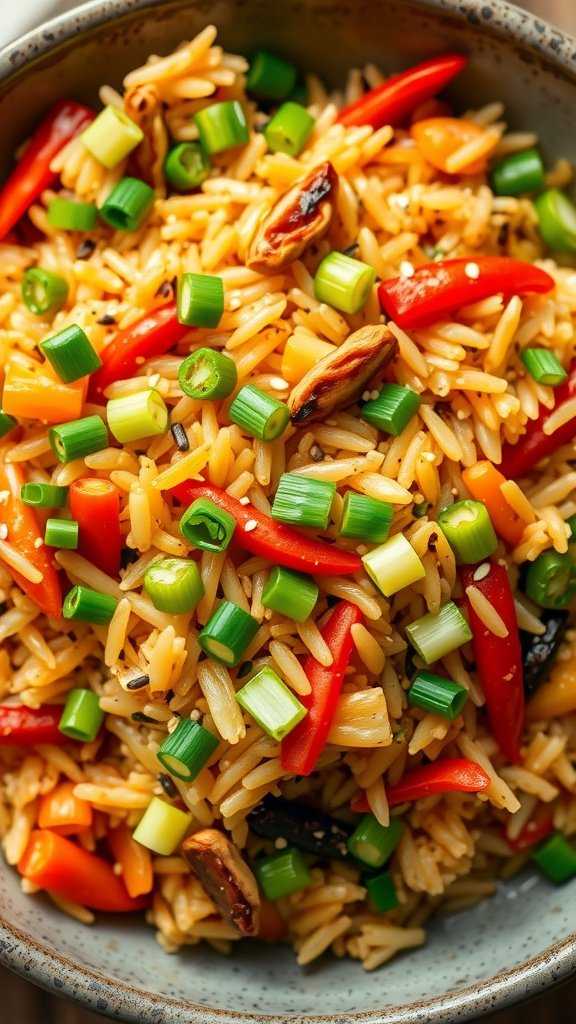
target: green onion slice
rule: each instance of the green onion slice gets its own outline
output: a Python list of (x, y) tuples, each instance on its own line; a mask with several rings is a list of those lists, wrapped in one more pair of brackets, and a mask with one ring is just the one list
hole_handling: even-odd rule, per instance
[(236, 699), (241, 706), (269, 736), (279, 741), (290, 732), (307, 715), (307, 710), (300, 702), (279, 676), (272, 669), (265, 667), (255, 674), (236, 694)]
[(532, 148), (508, 156), (494, 167), (491, 174), (493, 190), (497, 195), (514, 196), (527, 192), (543, 189), (545, 184), (545, 174), (542, 159), (537, 149)]
[(93, 415), (52, 427), (49, 431), (49, 440), (53, 451), (60, 462), (69, 462), (100, 450), (108, 446), (108, 433), (101, 416)]
[(339, 252), (330, 252), (320, 263), (314, 279), (314, 290), (316, 299), (348, 314), (355, 314), (364, 306), (376, 279), (376, 271), (367, 264)]
[(164, 165), (164, 173), (170, 185), (179, 192), (186, 192), (198, 187), (209, 175), (211, 168), (211, 163), (199, 144), (195, 142), (183, 142), (171, 149), (166, 158)]
[(404, 429), (417, 412), (421, 404), (420, 396), (409, 388), (396, 384), (391, 383), (383, 385), (377, 398), (367, 402), (361, 408), (360, 417), (372, 425), (394, 436), (400, 435)]
[(212, 104), (199, 111), (193, 116), (199, 135), (201, 145), (205, 152), (212, 154), (216, 153), (245, 144), (249, 141), (249, 130), (244, 110), (240, 102), (234, 100)]
[(276, 101), (282, 101), (290, 95), (296, 85), (297, 77), (296, 67), (289, 61), (263, 50), (259, 50), (254, 54), (247, 77), (246, 84), (247, 91), (261, 98)]
[(236, 387), (237, 381), (237, 374), (236, 365), (230, 357), (221, 353), (208, 348), (202, 348), (197, 350), (185, 359), (180, 366), (178, 373), (178, 380), (181, 390), (189, 397), (200, 400), (205, 399), (217, 400), (228, 397)]
[(289, 421), (290, 413), (288, 406), (277, 399), (269, 395), (254, 385), (246, 384), (238, 392), (229, 409), (229, 418), (249, 434), (266, 442), (274, 441), (282, 435)]
[(366, 572), (383, 594), (388, 597), (424, 578), (426, 574), (424, 566), (411, 544), (400, 532), (378, 547), (364, 555), (362, 559)]
[(152, 388), (146, 390), (122, 396), (108, 401), (106, 409), (109, 429), (119, 443), (127, 443), (162, 434), (168, 430), (169, 412), (160, 394)]
[(133, 834), (134, 840), (159, 855), (166, 856), (173, 854), (184, 838), (193, 820), (192, 814), (169, 804), (157, 797), (153, 797), (137, 827)]
[(546, 840), (532, 853), (532, 858), (550, 879), (557, 884), (561, 884), (567, 881), (576, 874), (576, 849), (561, 832), (556, 832)]
[(486, 559), (496, 551), (498, 540), (485, 505), (481, 502), (470, 499), (463, 499), (440, 513), (437, 521), (459, 564), (476, 564)]
[(429, 613), (414, 621), (406, 627), (406, 633), (411, 644), (427, 665), (434, 663), (472, 639), (472, 633), (468, 623), (454, 602), (449, 602), (436, 613)]
[(272, 570), (262, 593), (261, 599), (263, 606), (281, 613), (295, 622), (304, 622), (309, 618), (317, 601), (319, 590), (317, 585), (311, 577), (280, 566), (275, 566)]
[(78, 547), (79, 531), (79, 525), (77, 521), (53, 518), (48, 518), (46, 522), (44, 540), (45, 544), (52, 547), (62, 549), (74, 550)]
[(0, 438), (4, 437), (14, 429), (18, 425), (18, 421), (15, 418), (0, 410)]
[(198, 641), (203, 651), (217, 661), (229, 667), (234, 667), (241, 659), (246, 649), (254, 638), (259, 628), (259, 622), (239, 606), (231, 602), (224, 600), (220, 604), (198, 636)]
[(560, 609), (567, 605), (576, 594), (576, 566), (569, 553), (559, 553), (554, 550), (546, 550), (533, 562), (528, 564), (525, 580), (525, 587), (526, 593), (531, 599), (544, 608), (553, 609)]
[(387, 540), (393, 516), (393, 505), (352, 491), (347, 491), (344, 496), (340, 535), (346, 537), (357, 538), (369, 543), (380, 543)]
[(102, 362), (89, 340), (84, 330), (76, 323), (63, 329), (48, 339), (40, 343), (40, 348), (55, 371), (63, 382), (70, 383), (80, 379), (94, 372), (102, 366)]
[(204, 587), (199, 569), (195, 562), (184, 558), (170, 557), (153, 562), (147, 569), (144, 576), (143, 585), (155, 608), (161, 611), (174, 615), (184, 614), (194, 609), (204, 595)]
[(268, 122), (264, 130), (264, 135), (269, 148), (273, 152), (282, 152), (294, 157), (298, 156), (308, 141), (315, 125), (315, 120), (302, 105), (294, 102), (285, 102)]
[(65, 279), (59, 275), (39, 267), (33, 267), (25, 271), (22, 282), (22, 297), (26, 306), (34, 315), (41, 316), (57, 310), (66, 304), (69, 288)]
[(180, 718), (174, 731), (168, 735), (161, 745), (157, 752), (157, 758), (165, 769), (172, 775), (187, 782), (193, 781), (205, 765), (219, 745), (219, 739), (198, 723), (188, 718)]
[(92, 156), (108, 169), (113, 169), (143, 140), (144, 134), (140, 127), (121, 110), (107, 105), (81, 134), (80, 138), (85, 147)]
[(237, 524), (236, 519), (209, 499), (200, 498), (192, 503), (181, 518), (179, 525), (180, 530), (185, 538), (196, 547), (206, 551), (221, 552), (227, 548), (232, 538)]
[(394, 883), (389, 872), (385, 872), (375, 876), (364, 880), (365, 885), (370, 899), (376, 910), (381, 913), (385, 913), (398, 907), (400, 903)]
[(329, 523), (331, 507), (336, 489), (336, 483), (304, 477), (296, 473), (284, 473), (280, 479), (271, 511), (272, 519), (292, 525), (305, 526), (326, 529)]
[(547, 349), (530, 347), (520, 351), (520, 358), (530, 375), (539, 383), (554, 387), (564, 382), (568, 377), (568, 373), (562, 366), (554, 353)]
[(119, 181), (103, 204), (100, 210), (101, 216), (108, 225), (119, 231), (132, 232), (138, 230), (153, 207), (155, 199), (155, 190), (146, 183), (136, 178), (126, 177)]
[(425, 671), (420, 671), (412, 683), (407, 695), (410, 704), (432, 712), (442, 717), (453, 720), (459, 716), (468, 698), (468, 690), (452, 681)]
[(358, 860), (374, 868), (380, 868), (391, 856), (404, 831), (404, 825), (399, 818), (392, 817), (388, 826), (381, 826), (373, 814), (364, 816), (349, 839), (347, 844), (349, 852)]
[(301, 851), (294, 847), (288, 847), (283, 850), (255, 861), (254, 870), (259, 884), (268, 900), (278, 900), (311, 884), (312, 879)]
[(571, 252), (576, 251), (576, 206), (569, 197), (557, 189), (549, 189), (537, 198), (534, 203), (539, 220), (539, 231), (544, 241), (553, 249), (563, 252), (567, 251)]
[(68, 488), (49, 484), (33, 482), (29, 482), (22, 485), (20, 496), (23, 503), (31, 507), (46, 508), (62, 508), (66, 502), (68, 492)]
[(76, 585), (69, 591), (64, 600), (63, 607), (63, 617), (67, 619), (85, 622), (95, 625), (108, 625), (114, 614), (118, 601), (109, 595), (103, 594), (83, 585)]
[(208, 328), (214, 328), (218, 326), (224, 310), (224, 287), (222, 279), (216, 276), (191, 273), (184, 273), (179, 277), (177, 292), (177, 303), (178, 319), (180, 323), (187, 325)]
[(105, 714), (100, 707), (98, 697), (92, 690), (79, 688), (69, 691), (58, 727), (60, 732), (73, 739), (88, 743), (92, 742), (96, 737), (104, 719)]
[(93, 231), (96, 226), (98, 211), (95, 205), (59, 197), (53, 200), (48, 207), (48, 222), (53, 227), (64, 230), (87, 232)]

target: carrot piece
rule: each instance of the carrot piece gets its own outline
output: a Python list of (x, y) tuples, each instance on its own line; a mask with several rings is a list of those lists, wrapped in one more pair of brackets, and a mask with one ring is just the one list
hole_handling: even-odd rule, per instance
[[(449, 174), (449, 166), (447, 162), (454, 153), (467, 143), (471, 142), (483, 134), (484, 128), (470, 121), (463, 119), (448, 117), (433, 117), (415, 122), (411, 127), (410, 134), (415, 141), (418, 149), (427, 162), (437, 169)], [(482, 173), (486, 167), (486, 156), (474, 161), (464, 168), (458, 173)]]
[(149, 850), (136, 842), (126, 824), (122, 823), (116, 828), (108, 830), (107, 838), (112, 854), (122, 870), (121, 875), (129, 895), (134, 898), (151, 892), (153, 887), (153, 875), (152, 858)]
[(11, 362), (6, 367), (5, 380), (2, 396), (2, 407), (4, 412), (21, 419), (34, 419), (49, 424), (55, 424), (71, 421), (81, 417), (87, 385), (86, 378), (70, 384), (63, 383), (48, 364), (26, 367)]
[(462, 474), (462, 479), (465, 485), (475, 499), (482, 502), (486, 507), (495, 530), (501, 538), (514, 548), (520, 540), (527, 523), (517, 515), (505, 499), (501, 491), (501, 486), (507, 482), (506, 477), (487, 460), (483, 460), (464, 470)]
[(257, 934), (257, 938), (267, 941), (278, 942), (285, 938), (287, 934), (287, 925), (278, 908), (277, 904), (267, 899), (261, 895), (260, 910), (260, 921), (259, 930)]
[(92, 825), (93, 811), (91, 804), (87, 801), (79, 798), (74, 795), (75, 783), (71, 781), (64, 781), (58, 785), (51, 791), (43, 795), (40, 800), (38, 818), (38, 826), (42, 829), (50, 829), (63, 836), (68, 836), (84, 831)]

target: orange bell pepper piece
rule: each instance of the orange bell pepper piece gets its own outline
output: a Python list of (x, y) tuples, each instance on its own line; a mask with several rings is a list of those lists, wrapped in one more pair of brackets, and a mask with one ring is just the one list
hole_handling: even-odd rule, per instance
[(126, 824), (122, 823), (116, 828), (109, 830), (107, 835), (109, 847), (116, 861), (122, 868), (121, 877), (130, 896), (134, 898), (151, 892), (153, 887), (153, 875), (152, 858), (149, 850), (134, 840), (131, 833)]
[(464, 470), (462, 474), (462, 480), (474, 499), (483, 503), (488, 511), (492, 524), (497, 534), (510, 545), (514, 547), (519, 543), (527, 523), (517, 515), (506, 500), (501, 490), (501, 486), (507, 482), (506, 478), (489, 460), (483, 460)]
[(74, 795), (75, 783), (71, 781), (64, 781), (58, 785), (51, 791), (43, 795), (40, 800), (38, 818), (38, 825), (40, 829), (50, 829), (60, 835), (67, 836), (84, 831), (92, 825), (93, 811), (91, 804), (87, 801), (79, 798)]
[(47, 424), (56, 424), (71, 421), (81, 417), (87, 386), (86, 378), (69, 384), (63, 383), (48, 364), (42, 364), (29, 368), (9, 362), (6, 367), (2, 401), (3, 411), (19, 419), (30, 419), (39, 420)]
[[(411, 126), (410, 133), (416, 144), (419, 151), (428, 163), (437, 169), (445, 173), (451, 173), (449, 159), (454, 153), (466, 144), (480, 137), (485, 129), (473, 122), (462, 119), (449, 117), (433, 117), (418, 121)], [(486, 155), (474, 161), (456, 173), (482, 173), (486, 167)]]

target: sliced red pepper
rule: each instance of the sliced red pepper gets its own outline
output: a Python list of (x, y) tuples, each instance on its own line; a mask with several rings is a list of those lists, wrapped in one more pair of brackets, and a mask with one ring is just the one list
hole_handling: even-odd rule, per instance
[(103, 391), (116, 380), (132, 378), (138, 369), (146, 360), (163, 355), (182, 340), (190, 333), (191, 327), (179, 323), (175, 304), (171, 303), (147, 314), (131, 326), (118, 332), (100, 354), (102, 365), (89, 379), (89, 400), (98, 403), (104, 403)]
[(7, 234), (42, 192), (46, 188), (56, 179), (57, 175), (50, 170), (50, 163), (69, 141), (85, 128), (94, 119), (95, 114), (85, 106), (69, 100), (61, 100), (54, 105), (31, 137), (16, 167), (0, 192), (0, 241)]
[(5, 705), (0, 707), (0, 745), (31, 746), (38, 744), (61, 744), (73, 742), (59, 731), (58, 726), (61, 718), (63, 707), (58, 705), (45, 705), (38, 709), (33, 709), (20, 705)]
[(114, 872), (113, 865), (94, 854), (89, 852), (70, 840), (49, 830), (36, 829), (32, 832), (26, 849), (18, 865), (19, 872), (31, 882), (67, 900), (89, 908), (113, 913), (138, 911), (148, 905), (149, 900), (144, 897), (134, 898), (129, 896), (122, 880)]
[(392, 77), (381, 85), (371, 90), (354, 102), (346, 106), (339, 114), (338, 121), (347, 126), (371, 125), (375, 130), (386, 124), (395, 125), (412, 112), (421, 104), (435, 96), (463, 69), (467, 62), (467, 58), (459, 54), (447, 54), (428, 60)]
[(296, 775), (307, 776), (313, 771), (326, 742), (353, 647), (352, 626), (363, 621), (363, 615), (355, 605), (343, 600), (335, 606), (329, 619), (322, 631), (322, 636), (333, 657), (333, 663), (328, 667), (323, 666), (310, 654), (304, 659), (302, 667), (310, 682), (312, 689), (310, 694), (299, 698), (308, 710), (307, 716), (281, 741), (281, 766)]
[(491, 632), (476, 613), (467, 595), (465, 601), (473, 636), (473, 647), (476, 666), (486, 700), (486, 705), (491, 731), (504, 756), (512, 762), (520, 761), (520, 744), (524, 723), (525, 704), (523, 678), (522, 651), (512, 591), (506, 569), (497, 562), (490, 562), (488, 574), (482, 577), (477, 566), (462, 566), (462, 578), (464, 589), (473, 586), (487, 599), (503, 621), (508, 631), (508, 636), (500, 637)]
[[(430, 796), (451, 792), (481, 792), (490, 785), (490, 777), (480, 765), (468, 759), (449, 758), (421, 766), (409, 772), (397, 783), (387, 788), (387, 797), (390, 808), (403, 803), (420, 800)], [(366, 795), (364, 793), (351, 803), (351, 810), (360, 813), (364, 813), (370, 810)]]
[(506, 297), (534, 292), (545, 293), (556, 287), (553, 278), (538, 267), (522, 261), (499, 256), (477, 256), (468, 259), (462, 258), (434, 262), (418, 268), (411, 277), (401, 276), (381, 282), (378, 291), (381, 309), (403, 329), (416, 329), (426, 327), (462, 306), (476, 302), (496, 294), (502, 294)]
[(78, 552), (107, 575), (116, 577), (120, 569), (121, 547), (120, 512), (120, 491), (111, 481), (93, 477), (76, 480), (70, 485), (69, 498), (71, 518), (79, 523)]
[(61, 618), (62, 598), (61, 588), (57, 572), (53, 564), (51, 551), (44, 545), (38, 520), (35, 511), (23, 503), (20, 498), (21, 488), (25, 480), (20, 465), (6, 462), (0, 457), (0, 492), (4, 492), (0, 510), (0, 515), (8, 530), (7, 540), (44, 576), (39, 583), (32, 583), (18, 572), (7, 565), (8, 570), (19, 587), (26, 594), (47, 614), (55, 618)]
[(509, 838), (504, 831), (504, 840), (513, 852), (520, 852), (533, 846), (545, 839), (554, 832), (554, 825), (553, 816), (547, 808), (542, 808), (541, 812), (533, 818), (529, 820), (521, 831), (514, 839)]
[(502, 461), (500, 467), (501, 472), (510, 479), (516, 479), (526, 474), (541, 460), (548, 457), (561, 446), (570, 442), (576, 437), (576, 416), (570, 419), (551, 434), (544, 433), (544, 428), (550, 416), (568, 401), (576, 397), (576, 361), (570, 366), (568, 379), (554, 390), (554, 405), (552, 411), (544, 407), (537, 420), (528, 420), (525, 432), (515, 444), (508, 443), (503, 446)]
[[(308, 537), (291, 527), (277, 522), (251, 505), (243, 505), (236, 499), (220, 489), (208, 483), (190, 480), (173, 488), (170, 493), (187, 506), (199, 498), (208, 498), (235, 518), (237, 525), (233, 538), (240, 546), (253, 554), (270, 559), (275, 564), (316, 575), (340, 575), (353, 574), (362, 568), (361, 560), (356, 554), (344, 551), (326, 542)], [(245, 529), (249, 523), (250, 529)]]

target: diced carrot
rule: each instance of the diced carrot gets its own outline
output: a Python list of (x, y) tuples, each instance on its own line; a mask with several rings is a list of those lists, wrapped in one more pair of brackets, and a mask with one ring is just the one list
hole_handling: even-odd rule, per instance
[(151, 855), (149, 850), (138, 843), (133, 839), (132, 834), (124, 823), (108, 831), (108, 842), (113, 855), (116, 861), (121, 867), (124, 884), (129, 895), (134, 898), (151, 892), (153, 887), (153, 872)]
[(298, 333), (290, 336), (286, 344), (282, 358), (281, 369), (282, 377), (287, 381), (294, 384), (299, 382), (309, 370), (313, 368), (320, 359), (330, 354), (335, 350), (335, 346), (322, 340), (303, 334)]
[(65, 781), (56, 786), (52, 791), (43, 795), (40, 800), (38, 819), (38, 826), (42, 829), (50, 829), (64, 836), (73, 835), (85, 830), (91, 826), (93, 817), (93, 811), (90, 803), (74, 795), (75, 783), (70, 781)]
[(258, 938), (269, 941), (280, 941), (286, 937), (287, 931), (287, 925), (278, 908), (277, 904), (261, 896), (260, 917), (260, 925), (258, 933)]
[(462, 474), (462, 480), (474, 499), (481, 502), (486, 506), (496, 533), (514, 548), (519, 542), (527, 523), (517, 515), (505, 499), (500, 487), (507, 482), (502, 473), (487, 460), (483, 460), (464, 470)]
[(11, 362), (7, 364), (2, 399), (3, 412), (21, 419), (36, 419), (48, 424), (62, 423), (80, 418), (87, 385), (85, 379), (69, 384), (63, 383), (46, 363), (33, 368), (21, 366)]

